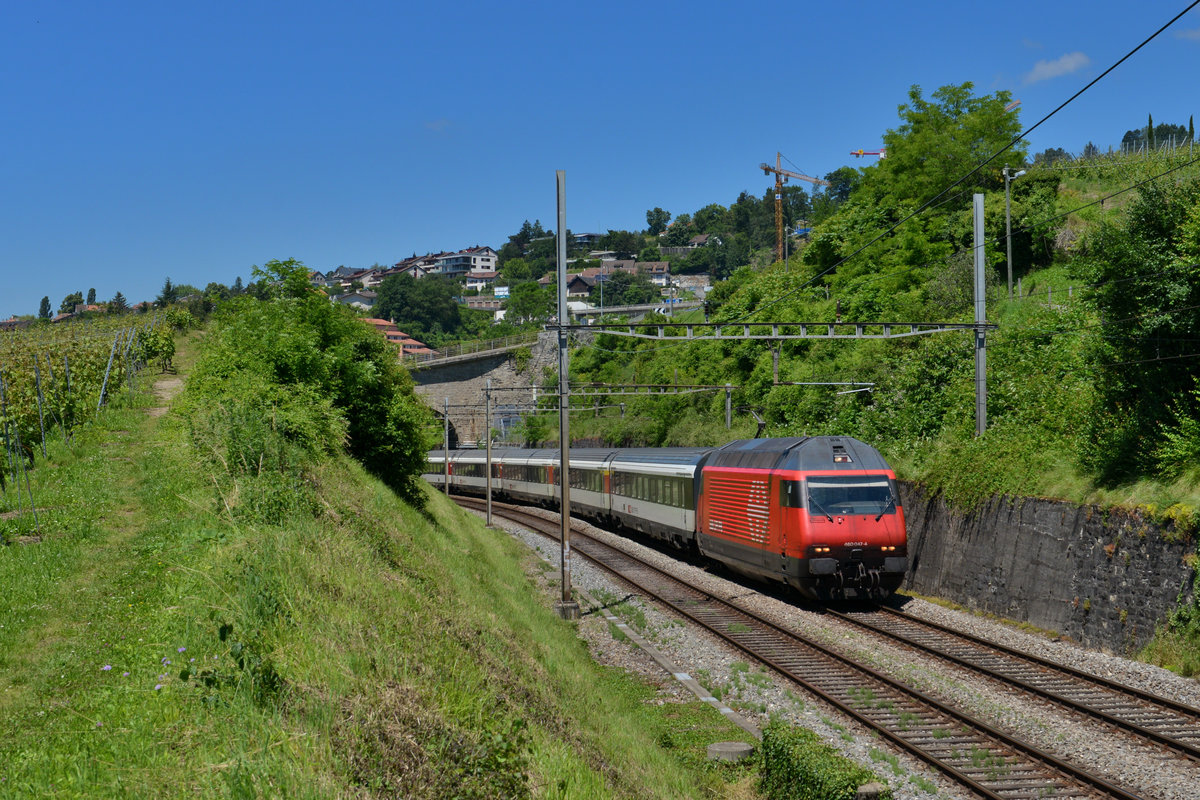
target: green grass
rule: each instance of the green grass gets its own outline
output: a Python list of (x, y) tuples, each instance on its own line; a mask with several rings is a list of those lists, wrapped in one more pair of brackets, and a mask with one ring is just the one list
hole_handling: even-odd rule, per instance
[[(0, 550), (0, 797), (251, 797), (516, 796), (533, 791), (540, 797), (748, 797), (746, 768), (711, 767), (703, 758), (707, 743), (747, 737), (705, 704), (658, 703), (653, 688), (593, 662), (583, 642), (525, 576), (526, 550), (431, 493), (426, 512), (416, 512), (348, 459), (325, 462), (310, 475), (320, 511), (276, 526), (236, 523), (186, 443), (183, 419), (151, 419), (139, 408), (109, 410), (32, 473), (42, 530)], [(6, 532), (25, 522), (6, 518)]]

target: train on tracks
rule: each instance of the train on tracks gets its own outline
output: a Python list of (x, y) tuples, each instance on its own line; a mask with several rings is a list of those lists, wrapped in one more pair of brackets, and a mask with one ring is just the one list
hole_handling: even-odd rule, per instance
[[(849, 436), (817, 436), (733, 441), (721, 447), (690, 448), (570, 449), (569, 475), (571, 515), (639, 532), (700, 554), (746, 576), (785, 583), (812, 600), (881, 599), (898, 589), (908, 567), (905, 519), (893, 471), (875, 448)], [(557, 508), (561, 497), (560, 453), (557, 449), (492, 449), (492, 491), (495, 498)], [(485, 450), (430, 451), (424, 479), (442, 489), (448, 477), (451, 492), (483, 496), (488, 481)]]

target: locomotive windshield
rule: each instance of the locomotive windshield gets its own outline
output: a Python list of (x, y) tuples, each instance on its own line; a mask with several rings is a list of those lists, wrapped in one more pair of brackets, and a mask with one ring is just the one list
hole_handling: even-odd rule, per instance
[(809, 508), (823, 514), (846, 515), (868, 514), (873, 515), (894, 514), (896, 506), (889, 480), (886, 476), (823, 476), (807, 478)]

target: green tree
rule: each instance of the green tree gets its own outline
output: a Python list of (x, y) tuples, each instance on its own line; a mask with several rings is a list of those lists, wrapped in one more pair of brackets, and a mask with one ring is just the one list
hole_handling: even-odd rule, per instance
[(556, 299), (548, 288), (543, 288), (534, 282), (526, 282), (513, 287), (509, 299), (505, 305), (506, 311), (506, 321), (518, 325), (543, 322), (552, 316), (556, 303)]
[(685, 213), (677, 216), (660, 239), (664, 246), (673, 247), (680, 247), (685, 246), (694, 234), (691, 215)]
[(600, 244), (603, 249), (615, 252), (620, 259), (630, 259), (636, 257), (642, 246), (642, 238), (637, 234), (627, 231), (610, 230), (600, 239)]
[[(1014, 140), (1021, 131), (1017, 114), (1004, 111), (1012, 97), (1005, 90), (991, 95), (974, 96), (972, 82), (940, 87), (926, 101), (917, 85), (909, 90), (909, 102), (899, 107), (901, 124), (883, 136), (887, 157), (871, 167), (872, 184), (882, 189), (880, 198), (896, 212), (911, 210), (937, 196)], [(979, 173), (961, 186), (965, 189), (991, 188), (1002, 183), (997, 169)], [(1008, 151), (1009, 163), (1025, 163), (1024, 145), (1020, 144)]]
[[(282, 260), (273, 259), (265, 263), (261, 268), (257, 266), (252, 267), (252, 275), (257, 278), (262, 296), (276, 298), (305, 298), (315, 294), (308, 277), (310, 271), (303, 263), (293, 258)], [(171, 287), (169, 277), (159, 300), (171, 292), (172, 303), (178, 297), (178, 289)]]
[(455, 298), (457, 285), (441, 277), (429, 276), (416, 280), (410, 274), (386, 277), (379, 288), (374, 311), (379, 317), (392, 321), (408, 334), (427, 344), (436, 345), (458, 334), (462, 325), (461, 308)]
[(655, 302), (661, 298), (661, 294), (658, 288), (644, 275), (631, 273), (624, 270), (620, 270), (611, 275), (604, 285), (605, 306), (635, 305)]
[(165, 279), (163, 287), (155, 301), (155, 305), (160, 308), (168, 306), (175, 302), (178, 298), (178, 292), (176, 288), (172, 283), (169, 277)]
[(1090, 357), (1096, 368), (1096, 406), (1089, 418), (1089, 431), (1083, 454), (1084, 463), (1098, 472), (1103, 480), (1116, 481), (1150, 472), (1156, 456), (1165, 434), (1182, 419), (1200, 419), (1200, 399), (1195, 395), (1195, 370), (1182, 368), (1194, 350), (1190, 343), (1200, 338), (1200, 202), (1200, 177), (1143, 186), (1122, 219), (1104, 222), (1085, 242), (1084, 255), (1074, 263), (1078, 276), (1096, 287), (1090, 295), (1101, 318), (1107, 322), (1103, 336), (1092, 337)]
[(1034, 164), (1041, 166), (1050, 166), (1057, 163), (1071, 161), (1071, 155), (1064, 149), (1060, 147), (1054, 147), (1038, 153), (1034, 157)]
[(729, 229), (728, 209), (719, 204), (711, 203), (696, 211), (692, 216), (692, 226), (696, 233), (719, 233), (724, 232)]
[(661, 259), (661, 254), (658, 246), (653, 244), (646, 244), (637, 255), (637, 261), (655, 261)]
[(52, 315), (51, 303), (48, 296), (44, 296), (41, 301), (39, 309), (38, 316), (41, 319), (50, 319)]
[(124, 295), (119, 290), (109, 302), (108, 305), (109, 311), (118, 313), (126, 311), (128, 307), (127, 301)]
[(65, 296), (60, 305), (59, 313), (70, 313), (74, 312), (76, 306), (83, 303), (83, 296), (82, 292), (75, 292)]
[(511, 284), (517, 283), (533, 279), (529, 263), (523, 258), (518, 257), (509, 260), (503, 264), (500, 270), (501, 275)]
[(836, 204), (841, 204), (848, 200), (852, 192), (861, 180), (862, 176), (858, 169), (847, 166), (843, 166), (825, 175), (824, 179), (832, 184), (825, 190), (830, 200)]
[(95, 288), (90, 288), (87, 295), (86, 302), (89, 306), (96, 302), (96, 292)]
[(646, 212), (646, 218), (648, 227), (647, 232), (651, 235), (658, 235), (666, 229), (672, 215), (658, 206)]

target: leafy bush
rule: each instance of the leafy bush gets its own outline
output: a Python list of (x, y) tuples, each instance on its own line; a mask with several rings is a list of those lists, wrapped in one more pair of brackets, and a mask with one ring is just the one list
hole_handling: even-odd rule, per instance
[[(413, 394), (412, 383), (384, 338), (342, 306), (332, 304), (308, 287), (306, 269), (297, 262), (269, 262), (261, 272), (275, 289), (265, 302), (241, 296), (223, 307), (204, 354), (189, 381), (187, 407), (191, 409), (194, 442), (232, 474), (260, 476), (267, 470), (294, 478), (317, 454), (345, 449), (411, 503), (420, 504), (424, 497), (419, 480), (429, 445), (430, 412)], [(271, 489), (262, 499), (270, 506), (279, 493)]]
[(1196, 469), (1200, 464), (1200, 416), (1193, 409), (1200, 408), (1200, 390), (1192, 392), (1192, 404), (1177, 402), (1171, 407), (1172, 422), (1161, 425), (1161, 439), (1154, 452), (1155, 459), (1164, 478), (1177, 478), (1190, 469)]
[(179, 331), (184, 331), (196, 326), (196, 320), (192, 313), (187, 309), (179, 306), (171, 306), (164, 310), (162, 314), (164, 322), (172, 328)]
[(138, 328), (135, 341), (135, 351), (138, 359), (147, 364), (157, 363), (164, 373), (170, 369), (176, 349), (174, 339), (170, 331), (161, 325)]
[[(882, 782), (869, 770), (841, 756), (812, 731), (772, 721), (763, 732), (763, 738), (759, 748), (760, 770), (759, 790), (770, 800), (853, 800), (859, 786), (873, 782)], [(879, 796), (887, 800), (893, 796), (888, 788)]]

